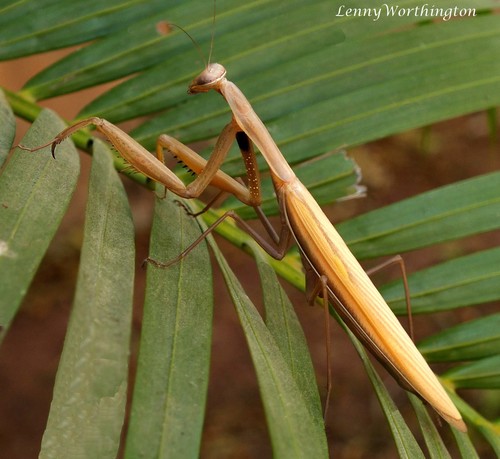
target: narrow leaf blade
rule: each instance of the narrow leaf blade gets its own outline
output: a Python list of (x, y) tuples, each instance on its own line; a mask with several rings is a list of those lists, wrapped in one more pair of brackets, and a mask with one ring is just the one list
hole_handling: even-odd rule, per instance
[(371, 363), (367, 354), (359, 340), (343, 325), (344, 329), (348, 334), (355, 347), (356, 350), (360, 356), (366, 371), (375, 390), (377, 397), (386, 417), (400, 457), (411, 459), (425, 457), (411, 431), (401, 415)]
[[(322, 205), (346, 198), (360, 197), (364, 192), (364, 187), (359, 185), (360, 178), (360, 172), (355, 162), (343, 152), (330, 153), (295, 166), (294, 171), (302, 183), (306, 186), (318, 203)], [(262, 200), (261, 207), (265, 214), (270, 216), (279, 214), (279, 208), (271, 178), (267, 175), (262, 180), (261, 186)], [(235, 210), (243, 218), (256, 218), (255, 212), (249, 206), (245, 206), (237, 199), (232, 196), (224, 201), (222, 208)], [(225, 172), (238, 177), (244, 175), (244, 171), (239, 169), (241, 165), (241, 159), (237, 167), (231, 168), (224, 167)]]
[[(493, 248), (450, 260), (412, 274), (408, 276), (408, 280), (412, 302), (412, 310), (413, 314), (419, 314), (443, 311), (460, 307), (500, 300), (500, 291), (498, 287), (500, 280), (500, 248)], [(406, 314), (406, 305), (403, 286), (401, 282), (396, 282), (385, 285), (381, 289), (384, 297), (396, 314)]]
[(453, 385), (458, 388), (494, 389), (500, 389), (500, 355), (495, 355), (490, 357), (489, 357), (453, 368), (446, 372), (443, 377), (452, 381)]
[(303, 331), (290, 301), (279, 283), (275, 272), (268, 262), (260, 247), (253, 241), (252, 248), (260, 275), (265, 311), (265, 324), (272, 335), (290, 369), (300, 391), (313, 417), (320, 424), (324, 423), (321, 404), (313, 366)]
[[(79, 172), (79, 162), (77, 152), (69, 141), (61, 147), (60, 160), (54, 161), (48, 152), (36, 152), (32, 153), (16, 149), (5, 166), (0, 177), (0, 270), (2, 274), (0, 301), (0, 337), (6, 332), (56, 231), (68, 205), (76, 184)], [(44, 143), (65, 127), (64, 123), (55, 115), (49, 111), (44, 111), (21, 141), (25, 146), (37, 146)]]
[(496, 217), (500, 212), (500, 173), (493, 172), (439, 188), (352, 219), (337, 226), (339, 232), (357, 257), (362, 259), (400, 253), (450, 240), (500, 228), (500, 220)]
[[(163, 458), (172, 457), (195, 458), (199, 456), (208, 382), (213, 310), (212, 274), (206, 243), (202, 242), (182, 260), (166, 269), (148, 266), (146, 293), (139, 359), (125, 457), (130, 458)], [(200, 235), (200, 228), (196, 220), (186, 214), (185, 210), (168, 198), (157, 200), (151, 239), (150, 257), (159, 261), (168, 261), (176, 257)]]
[(420, 399), (413, 394), (409, 393), (408, 395), (417, 415), (427, 448), (429, 452), (429, 457), (433, 459), (452, 459), (442, 440), (423, 403)]
[(243, 328), (256, 370), (269, 428), (275, 457), (293, 458), (304, 457), (312, 457), (319, 458), (328, 456), (324, 426), (320, 425), (317, 419), (313, 418), (304, 398), (297, 385), (290, 369), (273, 337), (267, 328), (258, 312), (253, 305), (216, 247), (212, 246), (223, 273)]
[(119, 447), (127, 397), (128, 364), (132, 311), (134, 271), (134, 231), (131, 216), (123, 186), (114, 169), (110, 151), (100, 143), (96, 148), (92, 166), (81, 260), (76, 293), (73, 308), (55, 383), (54, 393), (46, 429), (43, 437), (40, 458), (68, 457), (93, 458), (115, 458)]
[(429, 362), (433, 362), (475, 360), (486, 357), (497, 355), (500, 348), (500, 313), (493, 314), (449, 328), (422, 341), (418, 345), (419, 349)]
[[(449, 394), (455, 404), (465, 419), (475, 426), (475, 427), (483, 436), (490, 445), (497, 456), (500, 456), (500, 426), (496, 423), (490, 422), (458, 396), (457, 394), (450, 392)], [(462, 433), (462, 440), (459, 444), (461, 451), (466, 451), (469, 446), (467, 441), (465, 439), (466, 435)], [(464, 455), (465, 459), (470, 456)]]
[[(123, 28), (156, 10), (163, 2), (156, 0), (143, 1), (111, 0), (105, 3), (93, 0), (75, 0), (70, 3), (62, 1), (42, 0), (35, 3), (29, 2), (15, 2), (8, 8), (0, 9), (0, 60), (10, 59), (69, 46), (87, 41)], [(77, 10), (81, 14), (74, 14)], [(22, 21), (22, 27), (18, 26)]]

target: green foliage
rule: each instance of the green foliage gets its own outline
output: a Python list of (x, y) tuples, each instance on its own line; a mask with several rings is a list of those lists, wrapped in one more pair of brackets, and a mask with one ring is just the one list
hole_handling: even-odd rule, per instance
[[(111, 158), (98, 144), (90, 178), (84, 237), (77, 288), (72, 313), (58, 370), (50, 412), (40, 454), (41, 458), (66, 457), (88, 457), (115, 458), (119, 442), (127, 397), (128, 359), (128, 350), (131, 327), (135, 253), (133, 223), (123, 187), (113, 168)], [(114, 218), (101, 218), (110, 214)]]
[[(206, 244), (200, 244), (190, 255), (169, 269), (148, 269), (147, 288), (145, 301), (140, 354), (130, 424), (127, 437), (125, 457), (131, 458), (169, 457), (174, 450), (179, 457), (196, 457), (200, 447), (210, 356), (213, 306), (211, 272)], [(169, 199), (157, 200), (151, 238), (150, 256), (156, 259), (173, 259), (199, 235), (199, 227), (194, 219), (188, 217), (183, 209)], [(172, 226), (179, 231), (171, 231)]]
[[(72, 144), (65, 144), (61, 152), (68, 160), (55, 164), (48, 155), (27, 156), (22, 154), (15, 154), (5, 162), (0, 179), (0, 194), (2, 201), (1, 235), (2, 255), (0, 260), (2, 271), (2, 305), (0, 309), (1, 337), (5, 333), (14, 317), (41, 260), (67, 208), (79, 174), (79, 165), (77, 153)], [(56, 134), (64, 127), (64, 123), (51, 112), (45, 112), (34, 124), (24, 140), (27, 145), (36, 145), (42, 136)], [(6, 151), (12, 146), (13, 136), (9, 131), (4, 131), (2, 136), (4, 145), (10, 143)], [(5, 124), (14, 128), (14, 121)]]
[[(486, 14), (447, 22), (427, 22), (425, 17), (348, 18), (335, 16), (336, 6), (329, 0), (275, 2), (268, 0), (240, 2), (221, 0), (217, 3), (215, 54), (255, 108), (299, 176), (323, 205), (358, 191), (356, 165), (342, 155), (326, 153), (500, 104), (500, 16), (488, 13), (496, 4), (495, 0), (441, 1), (440, 6), (474, 7)], [(192, 44), (177, 27), (168, 34), (160, 33), (164, 20), (183, 26), (207, 50), (213, 25), (208, 2), (190, 1), (48, 1), (0, 3), (0, 58), (5, 60), (95, 40), (33, 77), (19, 93), (6, 92), (0, 99), (0, 202), (0, 334), (5, 335), (67, 207), (79, 174), (76, 152), (69, 141), (58, 147), (59, 161), (53, 162), (48, 151), (30, 154), (17, 149), (8, 157), (14, 135), (14, 114), (33, 122), (40, 111), (38, 101), (122, 78), (127, 79), (84, 107), (77, 120), (94, 114), (116, 122), (151, 115), (132, 135), (151, 150), (159, 133), (167, 132), (185, 143), (215, 138), (229, 118), (229, 109), (218, 95), (186, 96), (187, 83), (203, 65)], [(74, 308), (58, 374), (41, 457), (116, 457), (126, 401), (134, 246), (128, 204), (104, 146), (95, 147), (80, 271)], [(211, 272), (206, 245), (201, 243), (189, 256), (167, 270), (149, 269), (138, 369), (125, 448), (125, 457), (197, 457), (202, 434), (212, 327)], [(296, 252), (280, 263), (267, 260), (244, 233), (228, 223), (217, 229), (234, 244), (255, 253), (265, 291), (266, 322), (258, 313), (211, 239), (210, 243), (226, 280), (255, 364), (275, 457), (327, 457), (326, 437), (311, 363), (300, 326), (269, 265), (296, 286), (304, 287)], [(339, 224), (339, 230), (359, 259), (400, 253), (500, 228), (500, 177), (493, 173), (438, 189)], [(461, 362), (442, 377), (467, 421), (498, 451), (499, 427), (483, 418), (453, 392), (458, 387), (490, 389), (499, 388), (498, 346), (500, 334), (497, 314), (446, 330), (425, 340), (420, 347), (430, 361)], [(428, 313), (500, 300), (498, 247), (447, 261), (409, 276), (415, 313)], [(200, 227), (168, 200), (158, 200), (153, 223), (151, 258), (171, 259), (200, 234)], [(385, 414), (401, 457), (423, 457), (423, 453), (357, 341), (353, 338)], [(65, 124), (52, 113), (43, 110), (22, 142), (26, 147), (44, 144), (62, 130)], [(429, 451), (447, 457), (442, 441), (417, 400), (413, 400)], [(401, 285), (389, 285), (381, 289), (394, 310), (402, 313), (404, 304)], [(264, 209), (270, 216), (278, 211), (269, 179), (264, 176)], [(223, 166), (234, 177), (244, 172), (236, 149)], [(473, 446), (466, 435), (455, 434), (462, 457), (472, 457)], [(249, 219), (253, 214), (233, 199), (223, 204)], [(89, 150), (87, 133), (74, 138), (79, 147)], [(210, 211), (206, 220), (209, 225), (219, 214)], [(356, 6), (373, 7), (373, 2), (362, 0)], [(145, 178), (133, 173), (133, 179), (146, 184)], [(417, 1), (407, 1), (405, 8), (422, 4)]]

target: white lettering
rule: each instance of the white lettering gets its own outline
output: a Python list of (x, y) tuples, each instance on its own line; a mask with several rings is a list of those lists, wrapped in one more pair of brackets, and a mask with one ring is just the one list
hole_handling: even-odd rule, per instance
[(342, 12), (342, 10), (346, 8), (345, 5), (340, 5), (336, 14), (336, 17), (342, 17), (345, 15)]
[(386, 15), (389, 16), (395, 16), (397, 11), (399, 7), (397, 6), (389, 6), (389, 5), (385, 3), (381, 6), (384, 6), (386, 10)]
[(373, 21), (379, 21), (384, 12), (387, 17), (421, 17), (425, 18), (430, 17), (440, 17), (444, 21), (448, 21), (455, 17), (477, 16), (475, 8), (461, 8), (457, 7), (441, 8), (431, 5), (427, 3), (413, 7), (401, 7), (398, 5), (390, 5), (384, 2), (380, 7), (364, 8), (352, 8), (345, 5), (340, 5), (336, 13), (336, 17), (371, 17)]

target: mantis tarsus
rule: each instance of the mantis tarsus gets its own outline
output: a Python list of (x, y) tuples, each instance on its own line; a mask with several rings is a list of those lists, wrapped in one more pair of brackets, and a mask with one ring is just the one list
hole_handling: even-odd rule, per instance
[[(271, 256), (282, 259), (292, 236), (299, 245), (306, 273), (307, 298), (311, 303), (318, 296), (329, 299), (339, 314), (354, 333), (384, 365), (403, 387), (415, 393), (430, 404), (447, 422), (461, 431), (466, 431), (466, 427), (459, 413), (433, 372), (374, 285), (310, 193), (298, 179), (246, 98), (236, 85), (226, 79), (226, 71), (223, 65), (212, 63), (189, 85), (189, 92), (195, 94), (215, 90), (223, 96), (232, 111), (232, 119), (222, 131), (208, 161), (172, 137), (161, 135), (157, 142), (157, 159), (120, 129), (103, 119), (95, 117), (83, 120), (63, 131), (52, 141), (31, 151), (51, 145), (53, 154), (57, 145), (73, 133), (85, 126), (92, 124), (107, 137), (125, 160), (135, 169), (184, 198), (198, 197), (209, 184), (233, 194), (244, 203), (257, 208), (260, 203), (260, 181), (252, 144), (256, 145), (268, 164), (281, 212), (281, 228), (278, 234), (267, 225), (273, 243), (269, 243), (251, 230), (252, 235)], [(247, 186), (230, 177), (219, 169), (235, 137), (242, 154), (247, 172)], [(196, 173), (196, 179), (187, 186), (163, 163), (163, 151), (166, 147)], [(166, 266), (153, 260), (148, 260), (158, 266)]]

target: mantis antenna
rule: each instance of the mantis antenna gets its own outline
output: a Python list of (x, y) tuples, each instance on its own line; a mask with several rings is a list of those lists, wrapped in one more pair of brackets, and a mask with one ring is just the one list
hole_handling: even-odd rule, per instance
[[(157, 29), (160, 35), (167, 35), (170, 31), (171, 27), (175, 27), (184, 33), (191, 41), (195, 47), (203, 62), (204, 62), (205, 68), (209, 66), (212, 49), (212, 42), (211, 44), (210, 53), (208, 62), (199, 44), (194, 38), (187, 30), (180, 26), (174, 23), (166, 22), (161, 21), (157, 26)], [(213, 32), (212, 34), (212, 41), (213, 39)]]
[(208, 60), (208, 65), (210, 65), (214, 46), (215, 27), (216, 17), (216, 0), (214, 0), (213, 9), (213, 14), (212, 27), (210, 44), (210, 48)]

